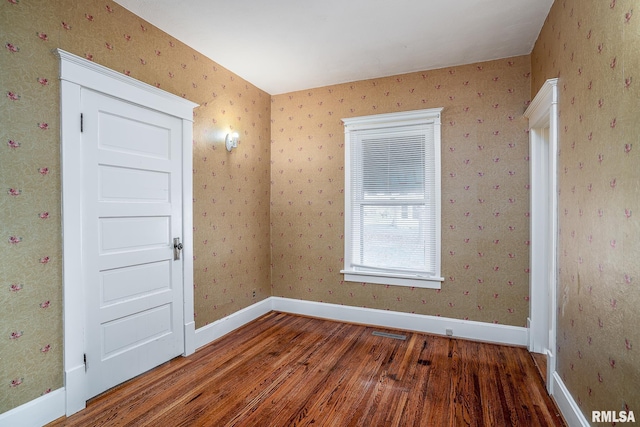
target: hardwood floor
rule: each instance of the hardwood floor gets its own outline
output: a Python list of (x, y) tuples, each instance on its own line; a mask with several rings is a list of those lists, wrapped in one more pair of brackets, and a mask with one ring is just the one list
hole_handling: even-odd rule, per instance
[[(71, 417), (55, 420), (50, 426), (367, 426), (560, 426), (564, 425), (545, 389), (528, 352), (523, 348), (500, 346), (403, 331), (393, 331), (272, 312), (185, 358), (178, 358), (107, 392), (89, 402), (87, 409)], [(373, 335), (374, 330), (407, 336), (405, 340)]]

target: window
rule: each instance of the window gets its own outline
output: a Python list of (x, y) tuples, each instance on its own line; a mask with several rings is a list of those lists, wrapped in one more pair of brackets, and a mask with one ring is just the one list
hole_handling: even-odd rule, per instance
[(347, 281), (363, 282), (439, 289), (443, 280), (440, 276), (440, 114), (442, 108), (343, 119), (345, 131), (345, 268), (341, 271)]

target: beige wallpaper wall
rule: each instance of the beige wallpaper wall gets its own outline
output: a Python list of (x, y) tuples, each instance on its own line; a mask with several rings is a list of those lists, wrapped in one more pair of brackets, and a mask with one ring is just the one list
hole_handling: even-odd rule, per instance
[(553, 6), (532, 53), (532, 94), (538, 90), (546, 78), (559, 77), (560, 126), (559, 185), (560, 219), (558, 337), (558, 370), (563, 380), (588, 420), (593, 410), (634, 410), (637, 419), (640, 409), (640, 309), (640, 220), (640, 152), (638, 148), (640, 99), (640, 23), (636, 2), (631, 0), (557, 0)]
[[(8, 1), (0, 2), (0, 91), (0, 280), (0, 413), (8, 410), (62, 386), (62, 308), (59, 134), (59, 107), (58, 60), (50, 51), (58, 47), (201, 104), (194, 112), (194, 210), (196, 323), (199, 327), (269, 296), (269, 180), (270, 96), (133, 15), (110, 0)], [(232, 128), (240, 133), (240, 147), (230, 155), (223, 147), (224, 135)]]
[[(588, 418), (591, 410), (640, 409), (639, 310), (639, 213), (638, 137), (640, 31), (632, 0), (556, 0), (532, 55), (309, 90), (271, 97), (108, 0), (8, 1), (0, 3), (0, 90), (0, 334), (0, 413), (62, 386), (62, 312), (59, 135), (57, 61), (50, 51), (59, 47), (201, 104), (194, 113), (195, 318), (198, 328), (271, 295), (524, 326), (528, 312), (528, 174), (527, 123), (521, 116), (531, 98), (546, 78), (560, 76), (561, 114), (560, 192), (561, 215), (558, 353), (560, 374)], [(343, 186), (343, 128), (340, 118), (443, 106), (443, 274), (446, 280), (441, 291), (342, 282)], [(227, 154), (221, 142), (230, 129), (240, 132), (239, 150)]]
[[(307, 90), (274, 96), (272, 103), (272, 224), (273, 294), (277, 296), (523, 326), (528, 315), (529, 195), (527, 122), (522, 116), (530, 98), (530, 62), (529, 55), (507, 59)], [(444, 106), (442, 118), (442, 236), (443, 240), (442, 273), (446, 279), (440, 291), (348, 282), (344, 282), (340, 271), (343, 267), (344, 199), (344, 130), (341, 118)]]

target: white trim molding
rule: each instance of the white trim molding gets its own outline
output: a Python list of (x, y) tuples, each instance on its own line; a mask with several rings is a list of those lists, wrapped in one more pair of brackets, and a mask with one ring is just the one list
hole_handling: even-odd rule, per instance
[(278, 297), (270, 297), (201, 328), (196, 331), (196, 348), (200, 348), (271, 311), (276, 311), (320, 318), (331, 320), (440, 335), (446, 335), (448, 329), (453, 331), (452, 337), (484, 342), (527, 347), (527, 328), (481, 322), (410, 313), (334, 304)]
[(8, 411), (0, 414), (0, 426), (15, 427), (29, 427), (42, 426), (51, 422), (65, 415), (65, 388), (60, 388)]
[(548, 79), (543, 85), (523, 115), (529, 119), (530, 141), (530, 180), (531, 184), (530, 199), (531, 210), (530, 229), (530, 295), (529, 340), (528, 347), (529, 351), (547, 354), (547, 385), (548, 393), (553, 394), (553, 382), (552, 377), (556, 368), (556, 336), (558, 217), (558, 96), (557, 79)]
[(196, 330), (195, 335), (195, 342), (196, 350), (249, 323), (254, 320), (272, 311), (271, 297), (238, 311), (232, 314)]
[(148, 106), (153, 109), (193, 122), (193, 110), (198, 104), (145, 83), (83, 58), (57, 48), (54, 52), (60, 59), (60, 80), (68, 81), (83, 87), (107, 94), (118, 92), (126, 94), (120, 97), (136, 104)]
[(557, 88), (558, 78), (546, 80), (526, 110), (524, 116), (528, 118), (530, 127), (547, 127), (550, 123), (550, 110), (552, 106), (557, 106), (558, 102), (558, 95)]
[(83, 261), (82, 250), (81, 167), (81, 140), (79, 128), (81, 89), (86, 88), (177, 117), (183, 121), (182, 179), (183, 183), (183, 228), (182, 233), (184, 249), (184, 316), (183, 325), (185, 334), (184, 355), (191, 354), (195, 349), (195, 334), (193, 289), (192, 140), (193, 110), (197, 104), (149, 85), (57, 48), (54, 52), (60, 59), (61, 103), (60, 107), (61, 121), (61, 157), (63, 250), (64, 338), (65, 414), (70, 415), (84, 408), (86, 404), (86, 380), (83, 356), (85, 352), (84, 334), (85, 316), (81, 266)]
[(566, 387), (558, 373), (554, 372), (553, 374), (554, 390), (553, 398), (566, 422), (571, 427), (575, 427), (580, 426), (585, 427), (589, 427), (590, 423), (585, 417), (579, 407)]
[(519, 346), (527, 346), (527, 328), (512, 326), (418, 314), (351, 306), (276, 297), (271, 297), (273, 310), (278, 311), (346, 322), (441, 335), (446, 335), (449, 328), (452, 332), (452, 337), (491, 343)]

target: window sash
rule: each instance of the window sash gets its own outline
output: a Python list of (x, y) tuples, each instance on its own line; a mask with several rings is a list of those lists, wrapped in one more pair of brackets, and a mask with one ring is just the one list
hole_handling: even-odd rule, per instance
[[(351, 242), (352, 252), (350, 269), (372, 271), (389, 271), (432, 276), (436, 274), (434, 255), (435, 225), (433, 204), (428, 202), (433, 198), (435, 177), (431, 159), (433, 150), (433, 123), (395, 127), (390, 129), (373, 129), (354, 132), (351, 147), (353, 160), (351, 174), (352, 197), (351, 206)], [(402, 218), (402, 207), (419, 213), (417, 218)]]

